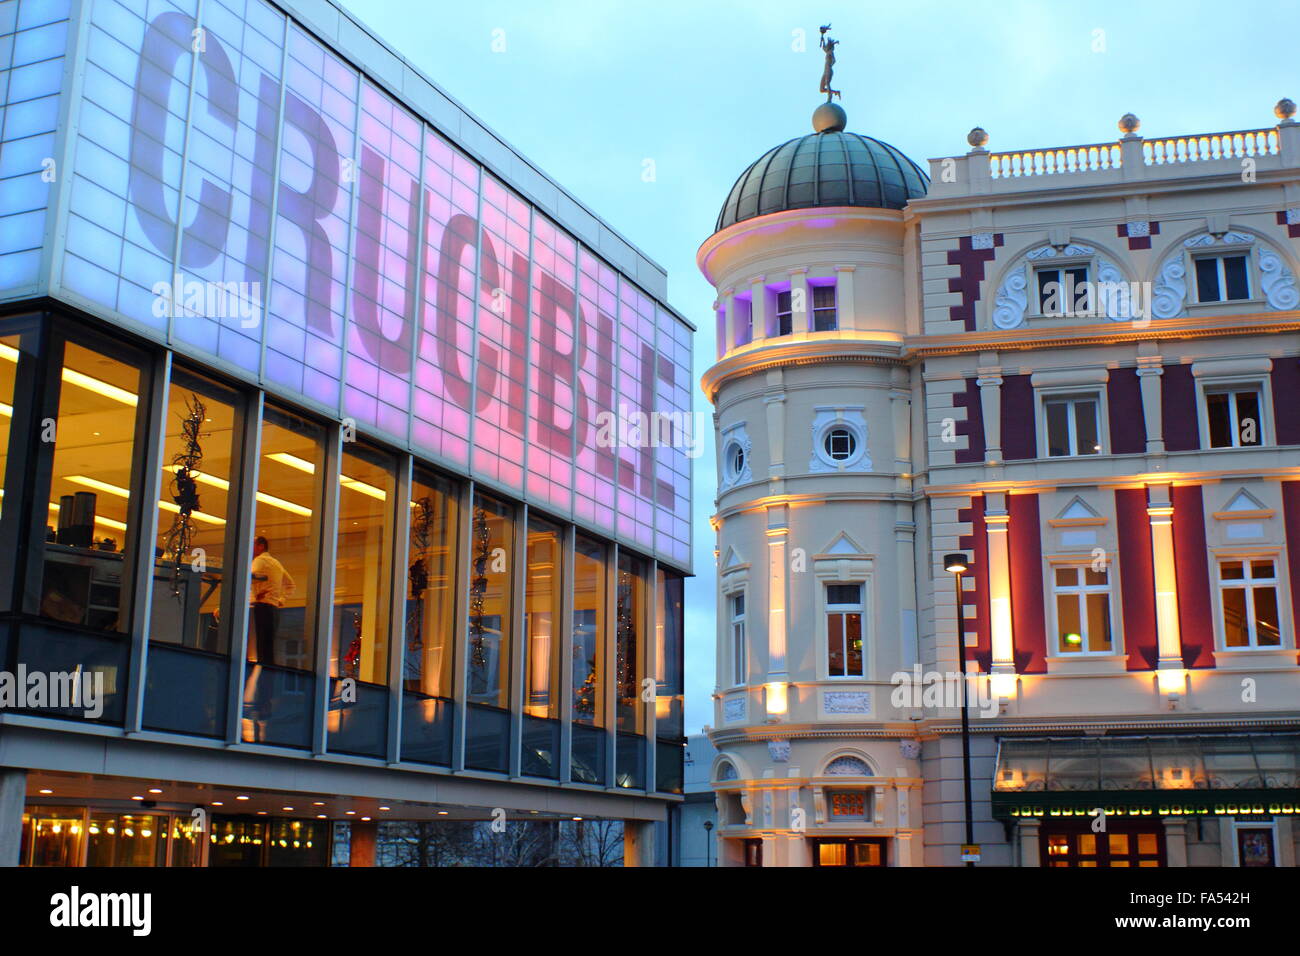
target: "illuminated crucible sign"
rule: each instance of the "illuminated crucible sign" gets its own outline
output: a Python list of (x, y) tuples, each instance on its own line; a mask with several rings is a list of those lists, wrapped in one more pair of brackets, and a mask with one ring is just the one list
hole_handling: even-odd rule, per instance
[(83, 29), (84, 66), (70, 105), (72, 149), (51, 292), (175, 347), (503, 488), (563, 516), (618, 535), (682, 566), (689, 558), (690, 460), (699, 449), (690, 414), (690, 330), (686, 325), (414, 114), (268, 3), (257, 0), (152, 3), (97, 0)]

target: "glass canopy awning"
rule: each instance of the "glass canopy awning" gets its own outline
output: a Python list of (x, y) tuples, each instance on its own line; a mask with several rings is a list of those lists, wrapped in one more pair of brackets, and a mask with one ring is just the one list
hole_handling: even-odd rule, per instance
[(993, 781), (992, 802), (995, 817), (1086, 815), (1100, 805), (1110, 814), (1234, 814), (1293, 813), (1300, 809), (1300, 733), (1004, 738), (1000, 741)]

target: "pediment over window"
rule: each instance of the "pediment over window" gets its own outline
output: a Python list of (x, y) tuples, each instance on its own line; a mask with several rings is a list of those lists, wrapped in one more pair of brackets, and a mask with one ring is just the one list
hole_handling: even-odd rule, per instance
[(1221, 520), (1237, 520), (1251, 518), (1272, 517), (1275, 512), (1244, 488), (1240, 488), (1229, 499), (1222, 509), (1214, 513), (1215, 518)]
[(1049, 520), (1049, 525), (1056, 526), (1104, 525), (1107, 519), (1079, 496), (1075, 496), (1054, 518)]
[(821, 553), (825, 555), (846, 555), (861, 556), (867, 554), (860, 545), (845, 532), (840, 532)]

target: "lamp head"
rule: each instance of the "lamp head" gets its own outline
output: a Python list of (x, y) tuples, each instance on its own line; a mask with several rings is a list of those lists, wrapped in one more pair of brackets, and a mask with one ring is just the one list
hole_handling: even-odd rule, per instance
[(968, 570), (968, 561), (965, 553), (952, 553), (944, 555), (944, 567), (947, 572), (957, 574), (963, 573)]

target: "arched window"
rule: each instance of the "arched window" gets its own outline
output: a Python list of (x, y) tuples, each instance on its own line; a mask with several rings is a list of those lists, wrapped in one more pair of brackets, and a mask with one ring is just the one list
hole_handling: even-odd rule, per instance
[(872, 769), (862, 758), (850, 755), (845, 755), (836, 758), (826, 767), (823, 775), (862, 776), (873, 776)]

